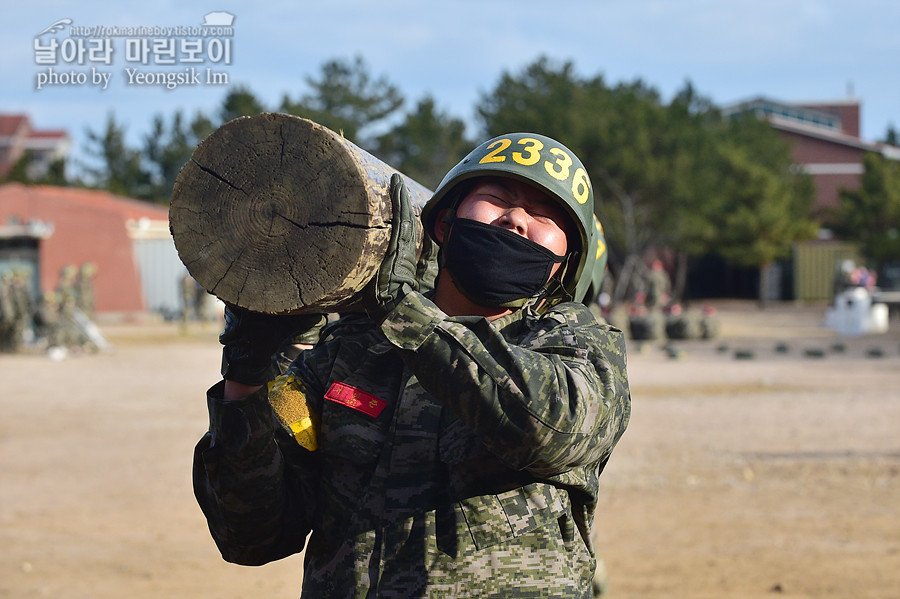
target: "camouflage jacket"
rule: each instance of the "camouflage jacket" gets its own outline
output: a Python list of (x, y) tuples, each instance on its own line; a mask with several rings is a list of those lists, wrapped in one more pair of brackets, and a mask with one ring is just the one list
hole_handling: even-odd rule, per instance
[[(598, 322), (582, 304), (563, 303), (539, 317), (528, 307), (493, 322), (474, 317), (448, 317), (424, 296), (411, 292), (378, 330), (367, 318), (344, 318), (325, 332), (318, 346), (301, 354), (288, 371), (299, 379), (316, 420), (317, 450), (307, 452), (275, 421), (264, 391), (236, 403), (221, 401), (221, 382), (209, 393), (210, 428), (195, 451), (194, 488), (216, 542), (225, 560), (254, 566), (305, 550), (303, 597), (589, 597), (595, 560), (589, 534), (598, 499), (598, 478), (631, 415), (623, 334)], [(355, 390), (370, 402), (365, 411), (331, 399), (334, 388)]]

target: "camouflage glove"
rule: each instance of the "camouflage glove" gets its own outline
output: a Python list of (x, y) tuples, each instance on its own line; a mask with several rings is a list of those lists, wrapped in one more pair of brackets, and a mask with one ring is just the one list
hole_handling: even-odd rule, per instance
[(247, 385), (263, 385), (269, 380), (273, 356), (285, 340), (318, 325), (322, 317), (318, 314), (298, 315), (272, 315), (254, 312), (232, 305), (225, 305), (225, 327), (218, 340), (223, 344), (222, 374), (223, 378)]
[(364, 291), (364, 306), (367, 313), (374, 321), (380, 324), (408, 292), (419, 289), (416, 278), (417, 266), (417, 251), (415, 235), (415, 217), (406, 186), (400, 174), (393, 174), (390, 183), (390, 194), (392, 203), (393, 221), (389, 244), (381, 265), (373, 278)]

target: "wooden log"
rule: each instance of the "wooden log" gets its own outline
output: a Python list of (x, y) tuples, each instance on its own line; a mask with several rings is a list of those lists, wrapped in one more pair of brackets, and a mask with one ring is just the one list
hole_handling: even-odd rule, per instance
[[(311, 121), (291, 115), (268, 113), (229, 121), (199, 144), (175, 181), (169, 214), (170, 228), (179, 256), (193, 278), (221, 300), (255, 311), (276, 314), (338, 311), (358, 308), (359, 294), (381, 263), (389, 238), (392, 217), (389, 190), (390, 176), (397, 171), (334, 132)], [(417, 214), (433, 192), (404, 175)]]

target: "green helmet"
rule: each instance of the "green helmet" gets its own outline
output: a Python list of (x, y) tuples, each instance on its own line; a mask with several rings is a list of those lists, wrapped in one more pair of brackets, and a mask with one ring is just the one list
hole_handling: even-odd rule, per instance
[(599, 293), (605, 273), (608, 260), (608, 251), (604, 232), (601, 224), (598, 218), (594, 215), (594, 224), (596, 232), (596, 242), (595, 261), (591, 278), (591, 282), (587, 290), (586, 297), (582, 299), (586, 304), (594, 301)]
[(499, 136), (482, 143), (447, 173), (432, 197), (422, 209), (421, 217), (426, 233), (434, 239), (436, 219), (443, 208), (454, 209), (462, 197), (456, 192), (460, 183), (477, 177), (494, 176), (514, 178), (538, 188), (557, 200), (577, 229), (580, 247), (570, 251), (560, 288), (549, 293), (550, 304), (565, 300), (582, 301), (590, 284), (597, 252), (591, 250), (596, 244), (596, 231), (593, 212), (594, 202), (592, 186), (585, 167), (574, 153), (562, 144), (548, 137), (533, 133), (512, 133)]

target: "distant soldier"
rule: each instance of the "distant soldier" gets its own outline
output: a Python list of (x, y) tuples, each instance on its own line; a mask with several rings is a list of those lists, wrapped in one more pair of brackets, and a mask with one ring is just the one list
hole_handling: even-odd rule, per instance
[(213, 311), (213, 305), (212, 296), (207, 292), (205, 288), (198, 283), (195, 283), (195, 305), (197, 320), (201, 322), (205, 322), (214, 320)]
[(652, 262), (650, 267), (645, 276), (644, 286), (645, 288), (645, 304), (649, 310), (659, 306), (663, 306), (668, 302), (671, 295), (671, 282), (662, 262), (657, 259)]
[(89, 341), (78, 321), (76, 314), (79, 310), (74, 294), (59, 294), (59, 312), (58, 329), (59, 339), (62, 346), (68, 349), (84, 349), (89, 345)]
[(37, 336), (44, 341), (47, 349), (58, 347), (65, 347), (60, 330), (60, 308), (57, 294), (54, 292), (47, 292), (43, 297), (38, 307), (36, 318)]
[(182, 305), (181, 316), (182, 322), (185, 323), (195, 320), (197, 316), (196, 309), (196, 294), (195, 289), (197, 285), (193, 278), (188, 274), (184, 274), (181, 280), (180, 285)]
[(76, 282), (78, 270), (75, 265), (71, 264), (65, 266), (61, 269), (57, 284), (56, 291), (60, 305), (64, 304), (71, 298), (73, 306), (77, 306), (77, 291)]
[(717, 316), (715, 307), (705, 302), (702, 307), (701, 328), (701, 337), (704, 339), (712, 339), (718, 336), (719, 330), (719, 320)]
[(92, 318), (94, 313), (95, 304), (94, 278), (97, 271), (97, 266), (93, 263), (89, 262), (82, 265), (78, 272), (74, 282), (77, 307), (87, 316)]
[(14, 270), (12, 274), (11, 291), (12, 289), (13, 311), (12, 350), (17, 351), (22, 347), (33, 333), (33, 326), (36, 307), (29, 283), (25, 272), (21, 270)]
[(693, 310), (684, 310), (680, 303), (674, 303), (669, 308), (669, 312), (666, 321), (666, 335), (668, 339), (680, 340), (697, 339), (702, 336), (701, 321), (700, 314)]
[(16, 308), (13, 294), (12, 273), (7, 271), (0, 274), (0, 350), (4, 351), (8, 351), (12, 349), (12, 340), (15, 320), (16, 318)]
[(637, 341), (658, 341), (665, 338), (666, 334), (666, 318), (660, 307), (649, 308), (643, 304), (636, 304), (631, 307), (631, 312), (628, 319), (628, 323), (631, 334), (631, 338)]

